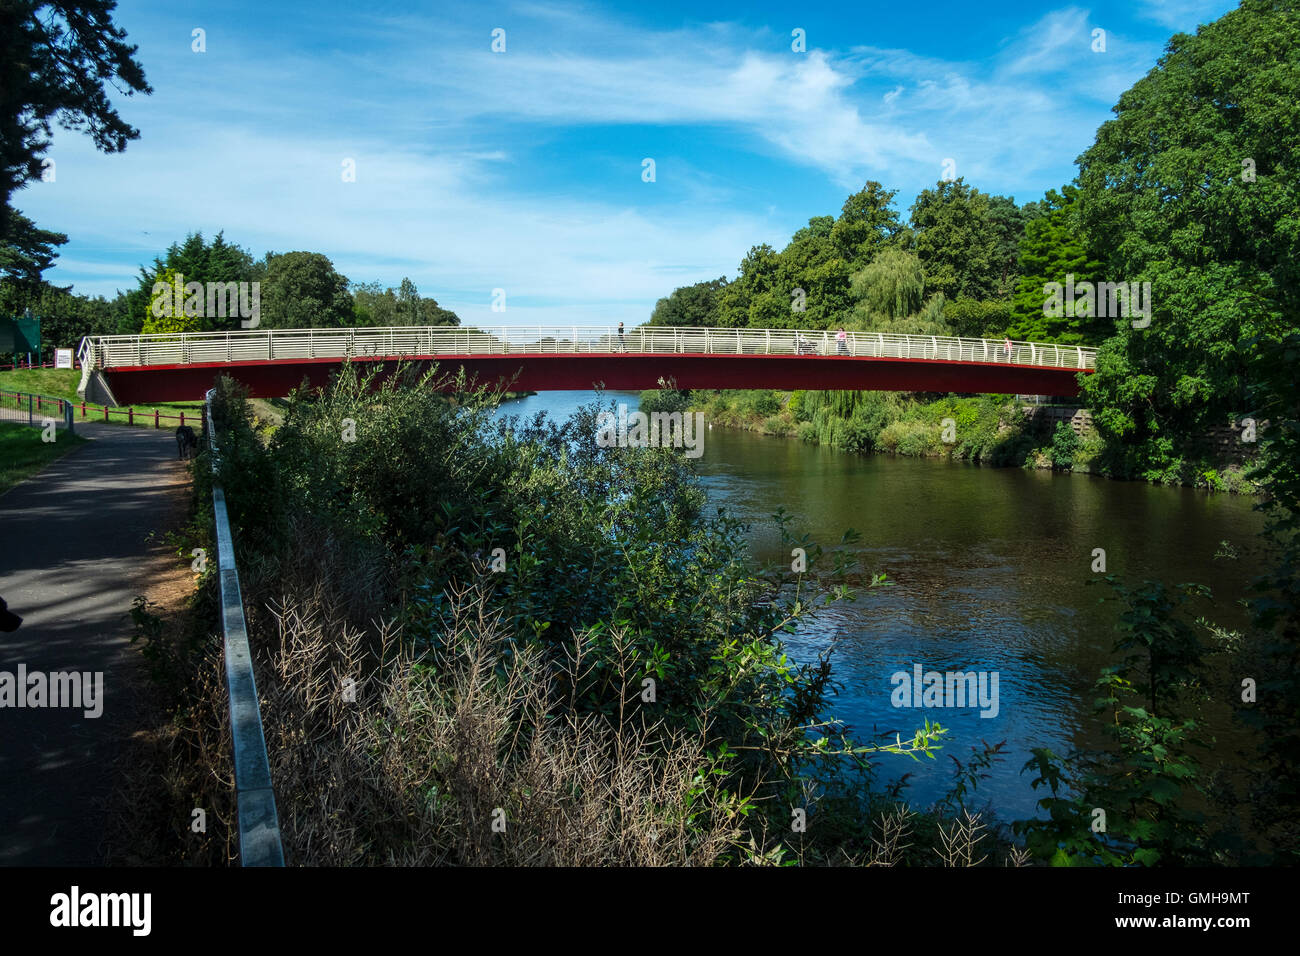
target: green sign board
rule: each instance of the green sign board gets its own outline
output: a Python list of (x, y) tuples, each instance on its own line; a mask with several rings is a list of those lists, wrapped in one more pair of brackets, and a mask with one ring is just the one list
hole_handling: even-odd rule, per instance
[(39, 317), (27, 318), (13, 318), (0, 316), (0, 354), (30, 352), (39, 353), (41, 341), (40, 334), (40, 321)]

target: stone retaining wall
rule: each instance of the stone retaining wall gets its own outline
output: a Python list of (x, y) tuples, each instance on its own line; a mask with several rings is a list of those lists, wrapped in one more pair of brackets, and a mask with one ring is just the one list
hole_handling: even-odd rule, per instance
[[(1253, 456), (1257, 443), (1243, 440), (1243, 424), (1238, 420), (1233, 423), (1213, 426), (1208, 429), (1205, 436), (1215, 455), (1223, 460), (1241, 463)], [(1081, 435), (1092, 426), (1092, 414), (1089, 409), (1064, 406), (1032, 406), (1022, 406), (1030, 420), (1043, 423), (1046, 428), (1054, 430), (1058, 422), (1067, 421), (1075, 433)], [(1264, 423), (1255, 423), (1256, 436), (1262, 428)]]

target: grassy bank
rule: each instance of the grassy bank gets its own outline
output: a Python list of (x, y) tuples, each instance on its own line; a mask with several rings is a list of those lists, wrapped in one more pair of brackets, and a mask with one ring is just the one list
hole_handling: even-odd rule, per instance
[[(66, 399), (76, 405), (74, 412), (78, 420), (82, 420), (81, 405), (84, 399), (77, 392), (81, 374), (78, 370), (41, 368), (0, 371), (0, 392), (25, 392)], [(197, 424), (201, 418), (203, 406), (202, 401), (125, 406), (109, 406), (110, 412), (107, 421), (114, 424), (128, 424), (128, 410), (133, 411), (136, 425), (152, 427), (155, 413), (173, 418), (161, 418), (159, 427), (174, 428), (179, 424), (178, 418), (183, 411), (188, 424), (192, 420)], [(86, 403), (86, 420), (105, 421), (101, 405)]]
[[(682, 406), (704, 413), (708, 423), (794, 439), (846, 451), (973, 461), (991, 465), (1049, 469), (1118, 478), (1130, 477), (1101, 435), (1090, 425), (1078, 433), (1066, 422), (1049, 423), (1046, 416), (1030, 415), (1010, 394), (966, 397), (887, 392), (737, 390), (733, 391), (700, 390), (684, 395), (655, 390), (642, 393), (643, 410)], [(1139, 476), (1158, 483), (1187, 485), (1220, 491), (1252, 492), (1241, 464), (1210, 453), (1175, 470)]]

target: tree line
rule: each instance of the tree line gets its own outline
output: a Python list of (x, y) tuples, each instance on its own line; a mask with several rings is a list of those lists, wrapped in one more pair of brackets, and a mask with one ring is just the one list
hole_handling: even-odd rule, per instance
[[(1107, 473), (1170, 483), (1189, 482), (1207, 430), (1251, 415), (1250, 387), (1262, 355), (1297, 329), (1296, 297), (1300, 289), (1300, 156), (1293, 146), (1300, 137), (1300, 20), (1292, 3), (1248, 0), (1194, 35), (1176, 34), (1156, 67), (1121, 96), (1091, 145), (1078, 159), (1075, 180), (1028, 204), (983, 193), (960, 178), (920, 192), (905, 223), (893, 205), (894, 192), (873, 181), (846, 199), (838, 217), (813, 217), (780, 252), (765, 244), (752, 247), (731, 282), (724, 277), (677, 289), (654, 306), (651, 324), (829, 328), (1018, 339), (1099, 346), (1096, 373), (1083, 379), (1084, 398), (1110, 451)], [(1076, 291), (1098, 283), (1149, 284), (1149, 314), (1135, 320), (1103, 297), (1048, 307), (1049, 283), (1071, 283)]]
[(351, 282), (337, 271), (328, 256), (314, 252), (266, 253), (260, 260), (219, 233), (209, 242), (197, 231), (169, 248), (148, 266), (141, 266), (135, 287), (110, 298), (77, 294), (44, 281), (24, 282), (11, 276), (0, 280), (0, 314), (21, 315), (28, 309), (42, 320), (42, 338), (47, 347), (74, 346), (84, 335), (222, 331), (242, 329), (240, 314), (233, 308), (221, 317), (205, 307), (193, 316), (180, 310), (155, 308), (154, 283), (163, 282), (170, 288), (179, 275), (184, 283), (259, 283), (259, 328), (377, 327), (415, 325), (460, 325), (459, 317), (430, 297), (422, 296), (413, 280), (404, 277), (396, 289), (375, 282)]
[(1078, 190), (1071, 186), (1019, 206), (1012, 197), (989, 195), (958, 178), (940, 182), (918, 194), (905, 223), (893, 201), (897, 193), (872, 180), (846, 199), (838, 216), (813, 216), (779, 252), (766, 243), (752, 247), (740, 264), (735, 281), (723, 277), (680, 288), (657, 303), (650, 324), (785, 328), (851, 328), (857, 330), (1025, 338), (1066, 343), (1099, 342), (1108, 331), (1098, 323), (1072, 314), (1054, 322), (1044, 316), (1042, 286), (1065, 265), (1081, 280), (1097, 277), (1099, 270), (1070, 225)]

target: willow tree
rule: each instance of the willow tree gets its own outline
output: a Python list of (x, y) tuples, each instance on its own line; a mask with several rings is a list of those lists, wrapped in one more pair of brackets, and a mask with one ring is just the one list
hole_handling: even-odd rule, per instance
[(919, 310), (924, 302), (925, 278), (920, 260), (912, 253), (896, 249), (884, 249), (868, 265), (853, 276), (852, 283), (853, 293), (868, 314), (892, 320), (911, 314)]

